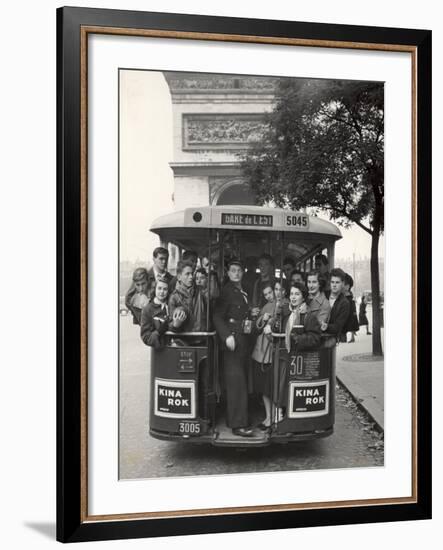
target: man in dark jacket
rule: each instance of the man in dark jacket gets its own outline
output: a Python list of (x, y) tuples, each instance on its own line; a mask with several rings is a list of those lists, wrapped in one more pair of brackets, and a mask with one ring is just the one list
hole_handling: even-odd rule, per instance
[(148, 280), (150, 284), (150, 290), (153, 297), (155, 290), (155, 281), (160, 278), (166, 281), (170, 285), (169, 290), (172, 291), (173, 289), (171, 285), (171, 282), (173, 278), (171, 274), (167, 270), (169, 255), (168, 249), (161, 247), (156, 247), (153, 252), (153, 264), (152, 268), (148, 272)]
[(223, 345), (224, 350), (223, 359), (223, 371), (226, 388), (227, 404), (227, 424), (235, 435), (246, 437), (251, 437), (254, 431), (249, 427), (248, 410), (248, 389), (247, 380), (249, 341), (252, 323), (248, 318), (250, 310), (248, 295), (242, 288), (243, 266), (239, 261), (232, 259), (228, 264), (228, 280), (224, 286), (216, 303), (214, 314), (214, 325)]
[(346, 342), (346, 333), (345, 328), (350, 312), (350, 304), (349, 302), (343, 293), (346, 273), (339, 268), (331, 269), (330, 276), (330, 288), (329, 301), (331, 309), (329, 321), (321, 323), (321, 328), (323, 331), (335, 336), (338, 342)]

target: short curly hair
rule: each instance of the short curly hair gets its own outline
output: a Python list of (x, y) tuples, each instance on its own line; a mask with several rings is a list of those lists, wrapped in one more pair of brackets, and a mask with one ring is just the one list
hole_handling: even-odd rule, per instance
[(306, 301), (308, 297), (308, 290), (306, 286), (304, 284), (296, 282), (291, 284), (291, 289), (294, 288), (298, 289), (302, 294), (304, 301)]

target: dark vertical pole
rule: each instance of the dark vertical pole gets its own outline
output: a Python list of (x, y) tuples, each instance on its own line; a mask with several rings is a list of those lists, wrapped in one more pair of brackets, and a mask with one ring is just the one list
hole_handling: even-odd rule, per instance
[(209, 332), (210, 324), (209, 319), (210, 321), (210, 312), (211, 314), (210, 307), (211, 285), (211, 256), (212, 250), (211, 246), (212, 242), (212, 230), (213, 229), (209, 228), (209, 235), (208, 258), (208, 262), (209, 260), (208, 269), (208, 282), (207, 305), (207, 314), (206, 331)]

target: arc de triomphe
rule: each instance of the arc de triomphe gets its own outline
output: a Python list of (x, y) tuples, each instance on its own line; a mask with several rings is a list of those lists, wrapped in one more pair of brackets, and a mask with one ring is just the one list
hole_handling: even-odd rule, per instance
[(164, 75), (171, 93), (173, 112), (173, 161), (170, 165), (174, 175), (174, 206), (177, 211), (192, 206), (224, 204), (255, 204), (255, 197), (243, 181), (241, 176), (239, 155), (253, 143), (260, 140), (264, 127), (264, 114), (273, 108), (276, 79), (265, 77), (193, 73), (167, 72)]

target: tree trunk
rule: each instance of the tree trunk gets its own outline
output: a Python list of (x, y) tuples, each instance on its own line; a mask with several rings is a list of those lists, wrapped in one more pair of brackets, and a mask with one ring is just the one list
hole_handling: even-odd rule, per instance
[(381, 322), (380, 299), (379, 265), (379, 257), (378, 253), (380, 232), (380, 228), (379, 224), (375, 224), (372, 236), (371, 249), (371, 259), (370, 263), (371, 271), (372, 308), (372, 315), (373, 319), (372, 330), (372, 341), (373, 355), (378, 356), (382, 356), (383, 354), (381, 338)]

